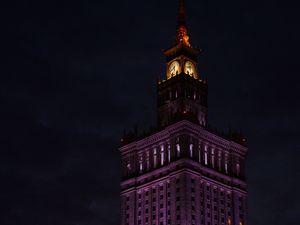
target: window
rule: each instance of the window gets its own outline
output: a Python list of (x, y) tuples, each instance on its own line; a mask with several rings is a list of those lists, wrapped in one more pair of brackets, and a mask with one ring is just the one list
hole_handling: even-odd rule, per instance
[(194, 145), (192, 144), (191, 143), (189, 148), (190, 152), (190, 157), (193, 158)]
[(127, 166), (127, 172), (129, 176), (131, 172), (131, 165), (128, 161), (126, 168)]
[(139, 168), (140, 173), (142, 173), (143, 169), (143, 157), (141, 156), (140, 155)]
[(215, 149), (211, 149), (211, 165), (213, 169), (215, 165), (214, 166), (215, 162)]
[(198, 160), (200, 164), (201, 162), (201, 146), (199, 143), (198, 150)]
[(239, 162), (237, 162), (236, 167), (236, 172), (237, 176), (240, 176), (240, 166)]
[(171, 152), (170, 145), (168, 145), (168, 161), (170, 164), (171, 160)]
[(208, 159), (207, 146), (205, 146), (205, 151), (204, 155), (205, 161), (205, 165), (208, 165)]
[(228, 218), (228, 225), (231, 225), (231, 218)]
[(156, 168), (157, 162), (157, 151), (155, 148), (153, 153), (154, 157), (153, 155), (154, 163), (154, 168)]
[(180, 157), (180, 145), (178, 144), (176, 144), (177, 156), (178, 157)]
[(228, 156), (226, 153), (225, 158), (225, 173), (228, 174)]
[(164, 163), (164, 146), (161, 146), (161, 164), (163, 167)]
[(219, 151), (218, 154), (218, 169), (221, 170), (221, 151)]
[(146, 156), (146, 166), (148, 171), (150, 168), (150, 159), (149, 161), (150, 156), (149, 151), (147, 151)]

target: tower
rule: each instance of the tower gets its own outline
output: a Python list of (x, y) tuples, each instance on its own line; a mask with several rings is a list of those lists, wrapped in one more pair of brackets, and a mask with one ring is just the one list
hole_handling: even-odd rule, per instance
[(240, 134), (232, 133), (226, 135), (209, 128), (207, 120), (207, 81), (201, 77), (197, 67), (198, 57), (201, 52), (190, 44), (185, 18), (184, 1), (179, 0), (178, 22), (175, 42), (172, 46), (164, 51), (166, 58), (166, 78), (157, 82), (157, 104), (158, 124), (157, 129), (147, 134), (141, 135), (134, 133), (124, 135), (120, 149), (122, 165), (121, 200), (121, 225), (247, 225), (247, 194), (245, 178), (245, 158), (247, 150), (244, 139)]
[(191, 46), (189, 39), (185, 18), (184, 1), (179, 1), (179, 5), (177, 26), (176, 39), (174, 45), (164, 51), (166, 58), (166, 80), (160, 81), (158, 83), (158, 124), (160, 127), (164, 127), (184, 118), (191, 120), (205, 127), (207, 120), (207, 84), (206, 80), (202, 80), (197, 70), (198, 57), (200, 53), (200, 50)]

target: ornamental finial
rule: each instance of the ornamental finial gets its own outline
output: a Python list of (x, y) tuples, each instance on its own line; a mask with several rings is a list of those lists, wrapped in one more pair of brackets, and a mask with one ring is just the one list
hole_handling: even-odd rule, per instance
[(184, 0), (179, 0), (178, 11), (178, 18), (177, 31), (177, 35), (176, 40), (177, 44), (181, 44), (182, 43), (188, 46), (191, 46), (189, 42), (189, 37), (187, 34), (186, 18), (185, 11), (185, 7)]

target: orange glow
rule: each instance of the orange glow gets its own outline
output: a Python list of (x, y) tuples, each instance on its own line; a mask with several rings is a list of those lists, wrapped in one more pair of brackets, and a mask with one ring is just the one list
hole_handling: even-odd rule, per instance
[(189, 36), (187, 35), (187, 31), (186, 27), (182, 26), (180, 26), (177, 32), (177, 41), (180, 43), (182, 43), (190, 47), (191, 47), (190, 43), (189, 42)]
[(228, 225), (231, 225), (231, 220), (232, 219), (228, 218)]

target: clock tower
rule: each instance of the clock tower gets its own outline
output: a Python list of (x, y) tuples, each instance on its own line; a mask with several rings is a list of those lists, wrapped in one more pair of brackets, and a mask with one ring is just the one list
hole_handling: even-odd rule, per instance
[(121, 145), (119, 149), (122, 163), (121, 200), (121, 225), (248, 225), (247, 194), (247, 186), (245, 178), (245, 162), (247, 150), (245, 140), (241, 134), (231, 132), (227, 134), (211, 128), (207, 124), (207, 81), (200, 76), (197, 66), (200, 51), (191, 45), (185, 20), (184, 0), (179, 0), (178, 20), (176, 38), (172, 46), (164, 51), (166, 59), (166, 73), (163, 79), (157, 82), (157, 101), (158, 127), (140, 135), (136, 132), (124, 133)]
[(166, 74), (165, 79), (158, 81), (157, 92), (158, 100), (157, 98), (158, 106), (158, 125), (161, 127), (165, 127), (182, 119), (186, 119), (196, 123), (202, 126), (205, 126), (207, 122), (207, 81), (201, 78), (197, 69), (198, 59), (200, 52), (200, 50), (191, 46), (189, 39), (185, 16), (184, 1), (180, 0), (179, 3), (178, 18), (176, 38), (175, 43), (169, 48), (164, 51), (166, 58)]

